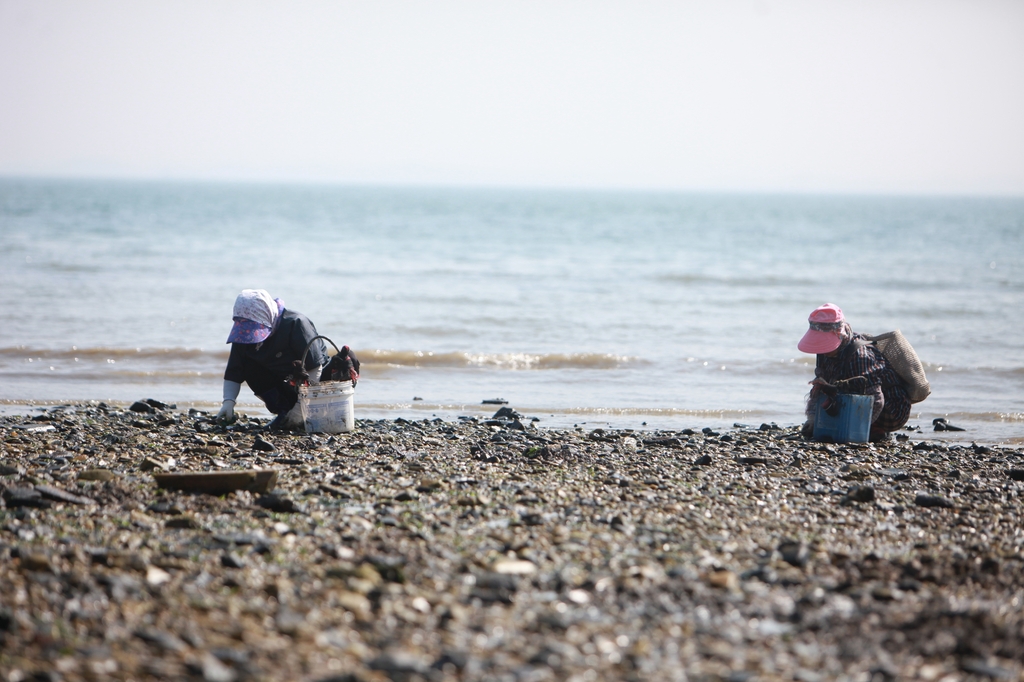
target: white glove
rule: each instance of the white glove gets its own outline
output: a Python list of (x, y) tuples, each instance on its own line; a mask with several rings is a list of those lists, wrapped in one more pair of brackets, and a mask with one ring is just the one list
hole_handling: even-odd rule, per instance
[(307, 370), (308, 376), (308, 380), (310, 385), (314, 385), (319, 383), (320, 378), (322, 370), (322, 366), (319, 365), (311, 369)]
[(234, 410), (236, 399), (240, 391), (241, 383), (225, 380), (223, 387), (223, 402), (217, 416), (217, 421), (221, 423), (228, 424), (235, 422)]
[(235, 420), (234, 410), (235, 400), (229, 399), (228, 400), (224, 400), (216, 418), (217, 422), (223, 424), (232, 424)]

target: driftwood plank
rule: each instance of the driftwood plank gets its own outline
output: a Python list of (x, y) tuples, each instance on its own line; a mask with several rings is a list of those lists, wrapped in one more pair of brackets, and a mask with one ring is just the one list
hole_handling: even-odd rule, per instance
[(155, 474), (154, 478), (158, 487), (170, 490), (217, 495), (225, 494), (237, 490), (245, 490), (257, 493), (268, 493), (276, 487), (278, 470), (269, 469), (267, 470), (246, 470)]

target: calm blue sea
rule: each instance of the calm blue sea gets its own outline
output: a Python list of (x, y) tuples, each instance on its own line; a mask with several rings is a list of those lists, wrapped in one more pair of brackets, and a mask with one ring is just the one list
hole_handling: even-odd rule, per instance
[[(0, 400), (9, 407), (86, 400), (128, 402), (147, 397), (207, 409), (219, 404), (233, 299), (242, 288), (264, 288), (313, 320), (322, 334), (357, 350), (365, 372), (357, 390), (357, 417), (423, 417), (490, 414), (480, 401), (501, 397), (542, 426), (603, 425), (638, 429), (799, 423), (814, 360), (795, 349), (811, 309), (824, 302), (838, 303), (858, 332), (902, 330), (924, 359), (934, 394), (915, 408), (911, 422), (927, 429), (936, 415), (969, 428), (960, 438), (983, 441), (1024, 440), (1024, 199), (794, 196), (54, 181), (0, 179), (0, 271), (6, 311), (0, 330)], [(254, 396), (243, 388), (241, 408), (265, 416)]]

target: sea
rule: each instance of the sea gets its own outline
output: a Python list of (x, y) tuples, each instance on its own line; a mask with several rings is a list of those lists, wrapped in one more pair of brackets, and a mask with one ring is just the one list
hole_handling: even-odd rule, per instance
[[(933, 394), (911, 411), (912, 437), (984, 443), (1024, 443), (1024, 198), (795, 195), (61, 180), (0, 178), (0, 272), (5, 312), (0, 329), (0, 409), (11, 415), (89, 401), (120, 405), (151, 398), (185, 408), (218, 409), (234, 298), (244, 288), (263, 288), (306, 316), (337, 345), (350, 345), (363, 363), (355, 398), (356, 419), (489, 417), (504, 402), (540, 428), (711, 429), (800, 425), (815, 359), (796, 350), (811, 310), (827, 301), (841, 306), (854, 330), (873, 334), (900, 328), (924, 363)], [(238, 408), (256, 417), (269, 414), (244, 386)], [(937, 417), (965, 431), (934, 432)]]

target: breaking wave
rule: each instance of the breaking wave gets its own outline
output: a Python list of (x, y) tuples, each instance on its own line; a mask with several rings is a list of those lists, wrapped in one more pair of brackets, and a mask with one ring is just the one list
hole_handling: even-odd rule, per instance
[(641, 362), (639, 357), (599, 353), (560, 353), (542, 354), (520, 353), (493, 353), (445, 352), (376, 350), (367, 352), (355, 351), (364, 365), (382, 365), (396, 367), (424, 367), (439, 368), (482, 367), (513, 370), (599, 369), (612, 369)]

